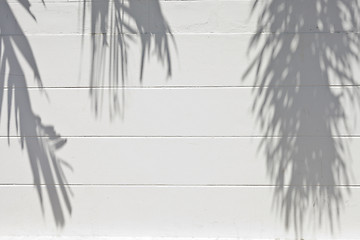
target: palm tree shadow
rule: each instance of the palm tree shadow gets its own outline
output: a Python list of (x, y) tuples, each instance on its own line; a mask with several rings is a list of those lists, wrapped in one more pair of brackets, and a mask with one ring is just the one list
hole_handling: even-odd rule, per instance
[[(39, 197), (42, 210), (44, 214), (44, 186), (46, 190), (55, 222), (58, 227), (63, 227), (65, 224), (65, 212), (71, 213), (70, 189), (66, 187), (67, 183), (65, 175), (63, 171), (64, 166), (71, 168), (69, 164), (56, 156), (56, 151), (64, 146), (66, 142), (60, 135), (56, 133), (53, 126), (42, 124), (41, 117), (33, 113), (29, 91), (24, 73), (24, 65), (20, 59), (25, 59), (27, 65), (29, 65), (39, 86), (42, 86), (39, 70), (31, 47), (7, 1), (0, 1), (0, 114), (3, 113), (3, 100), (7, 92), (7, 134), (9, 139), (11, 134), (10, 126), (15, 123), (17, 135), (19, 135), (21, 140), (21, 147), (26, 149), (28, 155), (36, 189)], [(19, 0), (19, 2), (28, 12), (34, 18), (30, 10), (30, 3), (26, 0)], [(11, 120), (13, 107), (15, 120)]]
[(338, 186), (347, 185), (351, 176), (348, 165), (348, 141), (340, 136), (350, 133), (350, 120), (344, 106), (348, 109), (350, 103), (354, 108), (358, 103), (358, 91), (352, 87), (356, 82), (353, 76), (352, 64), (358, 60), (360, 42), (357, 34), (353, 32), (341, 32), (349, 26), (357, 26), (360, 9), (359, 5), (354, 1), (298, 0), (294, 1), (281, 0), (255, 1), (252, 10), (258, 12), (258, 32), (250, 39), (249, 50), (258, 49), (243, 78), (249, 78), (250, 71), (255, 73), (253, 110), (262, 131), (265, 136), (258, 147), (266, 153), (267, 171), (275, 187), (273, 201), (275, 208), (282, 218), (288, 231), (291, 227), (299, 237), (303, 232), (305, 223), (311, 221), (315, 230), (326, 223), (333, 233), (336, 222), (340, 228), (339, 221), (340, 213), (344, 206), (344, 197), (350, 193), (350, 188)]
[[(145, 59), (153, 54), (165, 66), (168, 79), (172, 74), (170, 44), (175, 42), (169, 26), (162, 13), (159, 0), (134, 1), (116, 0), (105, 0), (100, 2), (95, 0), (89, 1), (83, 0), (83, 27), (85, 24), (86, 5), (90, 5), (91, 16), (90, 16), (92, 39), (91, 38), (92, 50), (91, 68), (90, 79), (90, 94), (94, 111), (96, 116), (100, 115), (101, 109), (103, 102), (103, 89), (97, 89), (103, 87), (107, 87), (109, 92), (107, 95), (109, 99), (109, 112), (111, 118), (118, 114), (123, 115), (125, 98), (124, 89), (128, 75), (128, 69), (129, 43), (135, 41), (134, 34), (139, 34), (141, 45), (140, 74), (140, 82), (142, 82), (145, 63)], [(119, 88), (123, 89), (121, 93), (118, 92)], [(107, 73), (108, 77), (104, 77)]]

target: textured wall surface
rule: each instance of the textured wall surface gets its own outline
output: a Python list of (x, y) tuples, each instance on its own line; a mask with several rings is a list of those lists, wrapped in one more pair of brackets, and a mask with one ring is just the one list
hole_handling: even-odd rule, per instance
[(295, 239), (360, 238), (360, 123), (360, 62), (360, 2), (354, 0), (80, 0), (0, 0), (0, 237), (37, 236), (182, 237)]

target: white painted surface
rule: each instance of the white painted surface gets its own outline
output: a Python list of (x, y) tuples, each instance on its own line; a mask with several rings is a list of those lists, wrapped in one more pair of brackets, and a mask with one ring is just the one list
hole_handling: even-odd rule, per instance
[[(70, 164), (71, 168), (64, 167), (70, 184), (108, 184), (185, 185), (273, 185), (273, 181), (269, 180), (266, 163), (266, 155), (258, 151), (258, 147), (263, 138), (201, 137), (188, 138), (180, 137), (155, 138), (151, 137), (126, 137), (122, 138), (102, 137), (69, 137), (64, 148), (59, 151), (58, 156)], [(0, 168), (9, 170), (2, 174), (1, 184), (32, 184), (33, 182), (31, 170), (28, 165), (28, 155), (21, 151), (18, 138), (11, 138), (9, 147), (6, 139), (1, 138), (1, 150), (4, 159), (0, 164)], [(358, 185), (360, 177), (359, 172), (360, 167), (356, 157), (359, 153), (359, 138), (341, 138), (337, 140), (347, 142), (352, 155), (347, 157), (346, 167), (349, 174), (349, 184)], [(330, 138), (313, 138), (305, 137), (300, 140), (305, 144), (322, 146), (324, 148), (330, 148)], [(342, 178), (337, 184), (345, 185), (347, 184)], [(264, 140), (269, 142), (275, 139), (268, 138)], [(327, 164), (328, 159), (323, 159), (323, 164)]]
[[(84, 0), (68, 0), (32, 0), (29, 12), (25, 1), (5, 0), (0, 3), (0, 64), (0, 80), (2, 93), (0, 124), (0, 238), (64, 237), (69, 239), (106, 237), (197, 238), (290, 239), (358, 238), (360, 233), (359, 156), (359, 56), (359, 4), (357, 0), (339, 1), (302, 0), (261, 0), (251, 15), (253, 0), (166, 1), (160, 0), (125, 0), (121, 20), (124, 27), (116, 32), (106, 17), (106, 0), (86, 1), (84, 26), (82, 21)], [(91, 6), (96, 16), (105, 16), (103, 27), (91, 23)], [(113, 63), (126, 56), (127, 62), (123, 66), (127, 73), (122, 83), (120, 66)], [(126, 44), (123, 53), (113, 42)], [(140, 61), (144, 53), (144, 66)]]

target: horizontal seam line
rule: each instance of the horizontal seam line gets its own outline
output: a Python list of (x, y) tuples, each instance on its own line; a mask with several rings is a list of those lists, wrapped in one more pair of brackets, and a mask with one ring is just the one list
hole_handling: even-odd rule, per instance
[[(305, 135), (283, 136), (265, 136), (257, 135), (259, 136), (254, 135), (242, 136), (185, 136), (187, 135), (181, 136), (133, 136), (129, 135), (117, 136), (95, 135), (91, 136), (81, 135), (76, 136), (68, 135), (62, 135), (58, 137), (67, 138), (293, 138), (297, 137), (312, 138), (360, 138), (360, 135), (337, 135), (331, 136), (321, 135), (315, 136), (317, 135)], [(0, 138), (49, 138), (53, 136), (14, 136), (16, 135), (8, 136), (1, 136), (0, 134)]]
[(0, 188), (2, 186), (109, 186), (132, 187), (360, 187), (360, 184), (350, 184), (328, 185), (276, 185), (256, 184), (0, 184)]
[(72, 87), (74, 86), (64, 87), (37, 87), (33, 86), (27, 87), (13, 87), (11, 88), (7, 87), (0, 87), (0, 89), (8, 90), (11, 89), (37, 89), (41, 90), (52, 89), (87, 89), (91, 90), (96, 89), (197, 89), (202, 88), (206, 89), (207, 88), (240, 88), (288, 88), (293, 87), (300, 88), (323, 87), (360, 87), (360, 84), (356, 84), (348, 85), (344, 84), (340, 85), (332, 84), (334, 85), (290, 85), (274, 86), (268, 85), (270, 86), (253, 86), (249, 85), (239, 86), (187, 86), (121, 86), (115, 87), (107, 86), (101, 87), (103, 86), (93, 87), (80, 86)]
[(258, 34), (265, 35), (276, 35), (287, 34), (291, 35), (296, 34), (360, 34), (360, 31), (346, 31), (324, 32), (313, 32), (309, 31), (307, 32), (302, 32), (188, 32), (190, 33), (182, 32), (166, 32), (136, 33), (125, 33), (127, 32), (115, 34), (105, 33), (76, 33), (78, 32), (70, 33), (29, 33), (19, 34), (15, 33), (11, 34), (12, 33), (6, 34), (0, 34), (1, 37), (20, 36), (28, 37), (29, 36), (98, 36), (105, 35), (109, 36), (128, 35), (134, 36), (135, 35), (254, 35)]

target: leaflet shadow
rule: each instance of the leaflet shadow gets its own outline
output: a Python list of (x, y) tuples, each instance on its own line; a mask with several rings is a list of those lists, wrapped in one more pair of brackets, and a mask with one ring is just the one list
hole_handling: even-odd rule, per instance
[[(124, 88), (128, 79), (128, 63), (130, 43), (136, 41), (140, 38), (140, 46), (141, 55), (140, 60), (139, 79), (142, 84), (146, 57), (148, 58), (155, 56), (162, 64), (166, 69), (167, 78), (171, 77), (172, 73), (171, 54), (170, 47), (171, 43), (175, 44), (170, 28), (166, 20), (163, 16), (159, 0), (137, 0), (131, 1), (119, 0), (89, 1), (83, 0), (83, 30), (85, 25), (86, 19), (87, 6), (90, 6), (90, 27), (92, 36), (91, 41), (91, 50), (90, 95), (94, 111), (96, 116), (100, 116), (103, 103), (104, 95), (108, 96), (109, 113), (111, 118), (119, 114), (123, 117), (124, 111), (125, 94)], [(109, 93), (104, 94), (105, 88)]]
[(359, 91), (353, 72), (357, 67), (360, 43), (358, 34), (355, 33), (358, 23), (360, 8), (356, 1), (296, 0), (297, 1), (277, 0), (262, 1), (256, 0), (253, 4), (253, 15), (256, 11), (258, 29), (256, 34), (250, 40), (249, 51), (256, 54), (244, 75), (244, 79), (249, 79), (254, 73), (253, 110), (264, 137), (259, 148), (265, 152), (268, 175), (275, 186), (273, 198), (274, 207), (283, 220), (287, 230), (293, 229), (298, 237), (302, 237), (304, 228), (317, 230), (326, 224), (332, 233), (336, 226), (340, 227), (339, 218), (344, 205), (344, 198), (351, 193), (348, 187), (350, 179), (348, 147), (349, 139), (345, 136), (351, 133), (355, 114), (351, 111), (358, 105)]
[[(71, 215), (72, 210), (70, 196), (71, 191), (68, 186), (64, 172), (63, 167), (72, 168), (69, 164), (63, 160), (57, 157), (56, 151), (63, 147), (67, 141), (56, 133), (53, 126), (43, 124), (39, 115), (35, 114), (32, 108), (31, 100), (26, 78), (24, 72), (25, 65), (29, 66), (34, 74), (34, 77), (41, 90), (42, 84), (38, 67), (31, 47), (27, 38), (24, 34), (8, 2), (6, 1), (0, 1), (0, 115), (7, 111), (7, 135), (10, 145), (10, 138), (19, 136), (21, 145), (27, 152), (34, 180), (43, 213), (44, 213), (44, 203), (47, 198), (50, 204), (55, 222), (58, 227), (64, 227), (65, 223), (65, 215), (67, 211)], [(26, 0), (21, 0), (20, 3), (35, 20), (34, 16), (30, 10), (30, 3)], [(7, 109), (2, 102), (7, 94)], [(15, 131), (13, 131), (11, 125), (15, 125)], [(45, 191), (48, 196), (44, 196)], [(12, 120), (12, 111), (14, 120)]]

